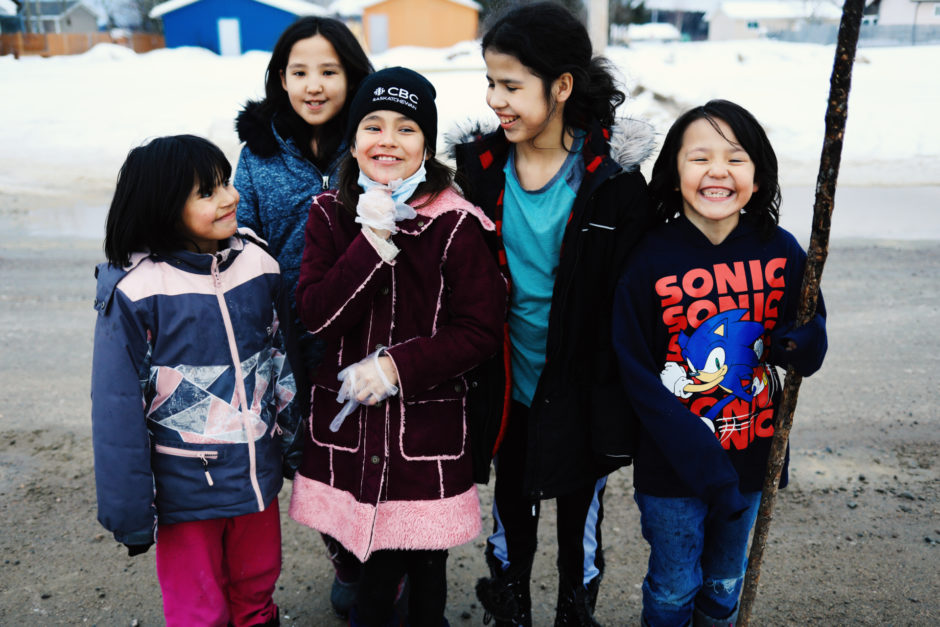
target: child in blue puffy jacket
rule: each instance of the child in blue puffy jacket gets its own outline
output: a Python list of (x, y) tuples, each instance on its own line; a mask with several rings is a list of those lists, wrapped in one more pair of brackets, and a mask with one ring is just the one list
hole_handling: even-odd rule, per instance
[(160, 137), (130, 152), (122, 168), (107, 219), (105, 249), (108, 262), (98, 265), (92, 389), (92, 420), (99, 521), (134, 555), (145, 552), (156, 541), (156, 564), (167, 625), (276, 625), (279, 613), (272, 597), (281, 566), (280, 524), (277, 496), (282, 484), (282, 458), (300, 423), (293, 401), (296, 391), (280, 325), (284, 292), (278, 265), (249, 230), (236, 230), (237, 193), (230, 183), (231, 166), (216, 145), (194, 136)]

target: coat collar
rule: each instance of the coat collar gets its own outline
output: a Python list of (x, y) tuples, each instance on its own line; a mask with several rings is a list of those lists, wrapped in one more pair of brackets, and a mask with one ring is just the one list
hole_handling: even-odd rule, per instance
[(95, 271), (97, 281), (94, 307), (101, 313), (107, 313), (118, 285), (123, 279), (149, 259), (155, 261), (163, 260), (188, 270), (201, 273), (210, 271), (214, 256), (218, 259), (219, 266), (223, 268), (230, 264), (245, 247), (249, 240), (263, 247), (265, 243), (249, 228), (239, 228), (228, 241), (227, 246), (214, 255), (197, 253), (184, 250), (161, 254), (153, 253), (147, 250), (133, 253), (130, 257), (130, 263), (123, 267), (116, 267), (108, 262), (97, 264)]
[(419, 206), (427, 201), (427, 196), (418, 197), (410, 204), (415, 207), (418, 216), (408, 220), (404, 220), (398, 223), (399, 232), (411, 235), (417, 235), (424, 231), (436, 218), (451, 212), (464, 212), (477, 219), (484, 230), (495, 231), (495, 224), (484, 214), (482, 210), (465, 199), (455, 188), (451, 187), (440, 194), (430, 204)]
[[(594, 123), (587, 136), (584, 147), (585, 165), (591, 173), (606, 159), (610, 159), (625, 171), (636, 171), (644, 161), (649, 158), (656, 146), (656, 136), (652, 126), (646, 122), (631, 118), (618, 118), (612, 130), (604, 128), (598, 123)], [(506, 140), (505, 135), (495, 122), (471, 122), (456, 126), (444, 136), (448, 154), (456, 158), (460, 152), (470, 149), (474, 152), (481, 168), (487, 171), (494, 163), (500, 167), (504, 164), (511, 144)]]

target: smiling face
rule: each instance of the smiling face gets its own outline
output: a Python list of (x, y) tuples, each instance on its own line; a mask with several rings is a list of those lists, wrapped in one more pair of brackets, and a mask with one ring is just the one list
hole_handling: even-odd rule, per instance
[(386, 184), (398, 178), (406, 179), (417, 171), (426, 156), (424, 135), (417, 123), (413, 120), (397, 112), (386, 110), (377, 110), (369, 113), (359, 122), (351, 152), (362, 172), (377, 183)]
[(202, 192), (198, 181), (184, 206), (181, 217), (181, 228), (187, 240), (187, 249), (194, 252), (209, 253), (218, 252), (218, 242), (232, 236), (237, 229), (236, 214), (239, 194), (228, 180), (208, 193)]
[(550, 91), (555, 102), (550, 102), (546, 97), (543, 80), (534, 74), (514, 56), (487, 48), (484, 54), (488, 85), (486, 97), (487, 104), (496, 114), (508, 141), (516, 144), (525, 143), (544, 148), (553, 148), (561, 146), (564, 103), (570, 94), (570, 74), (564, 74), (553, 82)]
[(739, 144), (731, 128), (723, 120), (715, 119), (718, 130), (705, 118), (694, 121), (686, 128), (677, 159), (680, 191), (683, 199), (683, 214), (715, 244), (719, 243), (737, 226), (741, 210), (746, 206), (757, 187), (755, 180), (755, 165), (747, 153)]
[(342, 64), (332, 44), (321, 34), (298, 41), (292, 46), (286, 67), (280, 73), (282, 86), (287, 93), (292, 108), (308, 125), (315, 126), (325, 123), (333, 118), (341, 111), (346, 99), (347, 89), (347, 77)]

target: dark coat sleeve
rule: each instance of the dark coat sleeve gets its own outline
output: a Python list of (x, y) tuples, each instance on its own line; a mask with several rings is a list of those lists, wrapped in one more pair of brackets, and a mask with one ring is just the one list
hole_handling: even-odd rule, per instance
[(100, 309), (95, 328), (92, 373), (92, 429), (99, 522), (121, 543), (136, 545), (153, 543), (156, 521), (156, 510), (154, 502), (154, 483), (150, 463), (150, 443), (145, 414), (141, 378), (148, 376), (148, 328), (133, 304), (117, 290), (108, 304)]
[(297, 311), (306, 329), (327, 341), (338, 341), (347, 331), (369, 315), (375, 291), (387, 283), (390, 264), (384, 261), (355, 225), (356, 234), (350, 237), (339, 222), (341, 209), (332, 193), (317, 195), (312, 203), (305, 230), (305, 243), (296, 295)]

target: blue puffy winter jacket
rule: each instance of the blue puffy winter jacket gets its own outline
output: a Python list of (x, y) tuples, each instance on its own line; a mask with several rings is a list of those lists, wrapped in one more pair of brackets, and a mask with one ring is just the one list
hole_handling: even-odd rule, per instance
[(284, 301), (278, 263), (244, 232), (229, 239), (229, 247), (213, 255), (183, 251), (170, 254), (135, 253), (126, 269), (104, 264), (97, 266), (96, 321), (92, 378), (92, 423), (99, 521), (123, 544), (153, 543), (155, 525), (235, 516), (263, 510), (277, 496), (282, 484), (282, 447), (292, 439), (300, 422), (293, 400), (297, 392), (278, 323), (277, 303)]
[[(294, 299), (304, 245), (304, 229), (313, 197), (326, 189), (334, 189), (338, 184), (338, 171), (341, 160), (346, 151), (343, 145), (330, 160), (329, 165), (323, 172), (302, 155), (293, 138), (283, 136), (278, 132), (273, 119), (264, 115), (259, 103), (249, 102), (237, 118), (236, 125), (239, 137), (245, 143), (240, 154), (233, 183), (241, 197), (237, 213), (238, 225), (249, 228), (263, 238), (277, 260), (289, 291), (288, 298), (292, 312), (296, 311)], [(300, 344), (308, 368), (318, 364), (323, 346), (311, 337), (301, 337)], [(292, 321), (302, 329), (295, 315)]]

